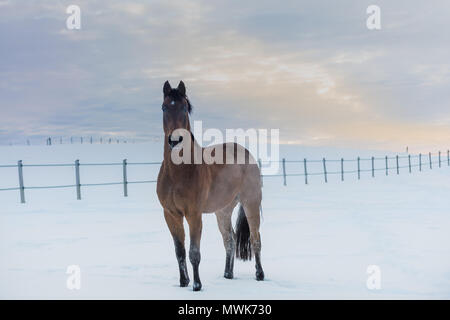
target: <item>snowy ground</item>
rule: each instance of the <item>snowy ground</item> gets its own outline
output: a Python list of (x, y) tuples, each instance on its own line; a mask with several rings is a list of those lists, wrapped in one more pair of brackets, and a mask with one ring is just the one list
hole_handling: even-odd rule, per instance
[[(191, 288), (178, 288), (178, 270), (171, 238), (166, 226), (153, 184), (129, 185), (129, 198), (122, 197), (122, 186), (85, 187), (82, 191), (83, 200), (77, 202), (74, 189), (26, 190), (27, 204), (19, 204), (19, 191), (0, 191), (0, 298), (65, 298), (204, 299), (272, 299), (361, 298), (366, 299), (397, 298), (450, 298), (450, 168), (445, 165), (441, 168), (410, 174), (404, 169), (398, 177), (394, 172), (386, 178), (381, 170), (375, 179), (365, 172), (360, 181), (349, 175), (343, 183), (333, 175), (327, 185), (320, 176), (310, 178), (310, 185), (304, 186), (302, 177), (288, 177), (288, 184), (285, 188), (280, 177), (265, 178), (263, 191), (262, 256), (266, 277), (264, 282), (255, 282), (253, 262), (235, 262), (235, 280), (222, 278), (225, 254), (214, 215), (205, 215), (202, 242), (202, 259), (200, 267), (203, 291), (193, 293)], [(72, 162), (78, 158), (82, 162), (118, 162), (125, 158), (132, 162), (161, 160), (161, 147), (147, 144), (125, 145), (78, 145), (15, 147), (0, 147), (0, 164), (15, 164), (20, 158), (26, 163), (53, 163)], [(25, 185), (74, 184), (73, 168), (24, 168)], [(369, 152), (325, 148), (291, 148), (280, 151), (290, 159), (373, 155)], [(121, 181), (121, 167), (81, 167), (82, 183)], [(146, 167), (129, 167), (129, 180), (147, 180), (156, 178), (158, 166)], [(67, 290), (66, 267), (78, 264), (81, 268), (81, 290)], [(368, 265), (378, 265), (381, 269), (381, 290), (369, 290), (366, 286)], [(17, 187), (17, 168), (0, 168), (0, 187)], [(288, 172), (301, 168), (301, 164), (288, 164)]]

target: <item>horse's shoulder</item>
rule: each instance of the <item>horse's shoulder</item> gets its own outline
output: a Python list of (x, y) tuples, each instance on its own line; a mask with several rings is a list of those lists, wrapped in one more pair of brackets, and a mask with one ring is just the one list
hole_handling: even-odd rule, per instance
[(166, 196), (170, 191), (171, 186), (170, 181), (169, 174), (168, 176), (167, 172), (163, 162), (160, 168), (157, 180), (157, 193), (160, 200), (166, 198)]

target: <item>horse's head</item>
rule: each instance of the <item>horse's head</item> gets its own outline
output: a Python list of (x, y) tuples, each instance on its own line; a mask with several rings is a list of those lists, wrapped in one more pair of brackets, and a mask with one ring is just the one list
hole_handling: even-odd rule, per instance
[(164, 98), (162, 106), (163, 114), (163, 126), (166, 138), (170, 147), (173, 148), (183, 140), (182, 130), (176, 130), (179, 129), (183, 129), (190, 132), (189, 114), (191, 113), (192, 107), (186, 95), (186, 89), (184, 84), (181, 80), (176, 90), (172, 88), (168, 81), (166, 81), (163, 88)]

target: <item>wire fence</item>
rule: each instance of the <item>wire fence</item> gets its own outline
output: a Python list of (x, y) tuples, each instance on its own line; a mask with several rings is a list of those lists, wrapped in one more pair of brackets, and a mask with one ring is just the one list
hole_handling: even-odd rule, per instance
[[(122, 162), (102, 163), (81, 163), (78, 159), (71, 163), (35, 164), (24, 164), (21, 159), (16, 164), (0, 165), (0, 168), (16, 168), (18, 173), (18, 186), (0, 188), (0, 191), (19, 191), (21, 203), (25, 203), (25, 190), (42, 189), (52, 189), (75, 188), (77, 199), (81, 201), (81, 191), (82, 187), (100, 186), (123, 185), (123, 193), (124, 197), (128, 197), (128, 185), (133, 184), (139, 184), (156, 183), (158, 180), (139, 180), (133, 181), (128, 179), (128, 166), (135, 166), (161, 165), (161, 162), (129, 162), (125, 158)], [(441, 151), (436, 153), (420, 154), (413, 155), (376, 157), (364, 158), (358, 157), (354, 159), (329, 159), (323, 158), (319, 160), (315, 159), (311, 160), (306, 159), (288, 160), (284, 159), (277, 161), (266, 161), (258, 160), (259, 167), (263, 169), (263, 164), (270, 164), (276, 162), (282, 165), (277, 174), (261, 174), (261, 181), (263, 182), (264, 178), (277, 177), (283, 177), (283, 185), (287, 186), (287, 177), (304, 177), (304, 184), (309, 184), (309, 176), (323, 176), (323, 182), (328, 183), (329, 175), (339, 175), (342, 182), (348, 174), (356, 174), (358, 180), (362, 179), (360, 174), (370, 172), (373, 179), (380, 170), (386, 176), (393, 172), (399, 176), (401, 170), (406, 169), (411, 174), (415, 168), (421, 171), (426, 168), (433, 169), (436, 165), (440, 168), (445, 165), (450, 167), (450, 152), (448, 149), (445, 156)], [(75, 170), (75, 184), (40, 186), (25, 186), (23, 168), (25, 167), (35, 168), (50, 167), (73, 167)], [(89, 166), (120, 166), (122, 169), (122, 181), (97, 183), (81, 183), (80, 168)], [(302, 171), (287, 172), (287, 164), (293, 164)], [(363, 164), (368, 164), (364, 168)], [(351, 166), (350, 170), (346, 169)], [(381, 160), (382, 165), (379, 165)]]
[[(445, 164), (450, 167), (450, 152), (448, 149), (445, 156), (442, 152), (424, 154), (420, 153), (416, 155), (412, 155), (375, 157), (364, 158), (358, 157), (354, 159), (329, 159), (323, 158), (319, 160), (309, 160), (305, 158), (302, 160), (289, 160), (283, 159), (279, 161), (282, 164), (281, 173), (270, 175), (264, 175), (261, 177), (283, 177), (283, 184), (287, 186), (287, 177), (291, 176), (304, 177), (304, 183), (308, 185), (310, 176), (323, 176), (324, 182), (328, 184), (328, 179), (330, 175), (339, 175), (341, 181), (344, 181), (347, 174), (356, 174), (359, 181), (361, 178), (361, 174), (369, 172), (374, 179), (376, 172), (382, 171), (387, 176), (393, 171), (399, 176), (401, 169), (406, 169), (411, 174), (416, 167), (420, 172), (425, 168), (433, 169), (434, 165), (440, 168)], [(287, 173), (287, 163), (292, 163), (303, 164), (303, 169), (301, 172)], [(321, 170), (309, 171), (311, 164), (315, 164), (316, 170), (319, 166)], [(345, 163), (351, 163), (352, 170), (345, 170), (349, 166)], [(368, 162), (366, 169), (361, 165)], [(400, 162), (406, 160), (406, 164), (401, 165)], [(264, 162), (259, 161), (260, 168)], [(330, 170), (330, 163), (334, 170)], [(382, 161), (382, 165), (378, 164)], [(393, 161), (395, 165), (391, 165)]]

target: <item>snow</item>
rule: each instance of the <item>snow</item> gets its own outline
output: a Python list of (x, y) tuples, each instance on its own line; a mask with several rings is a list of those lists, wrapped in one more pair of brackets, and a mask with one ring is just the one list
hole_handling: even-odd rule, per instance
[[(443, 167), (430, 170), (425, 164), (422, 173), (415, 167), (411, 175), (403, 168), (398, 176), (393, 169), (387, 177), (379, 170), (374, 179), (369, 172), (364, 172), (359, 182), (354, 174), (348, 174), (342, 183), (339, 175), (330, 175), (328, 184), (323, 182), (323, 176), (311, 176), (306, 186), (303, 177), (288, 177), (284, 187), (282, 177), (265, 177), (263, 190), (262, 259), (267, 281), (256, 282), (253, 262), (235, 261), (234, 280), (223, 279), (225, 253), (214, 215), (205, 215), (201, 247), (202, 258), (200, 269), (203, 288), (201, 292), (192, 292), (192, 268), (188, 262), (191, 285), (185, 289), (178, 286), (178, 269), (172, 241), (155, 192), (156, 184), (129, 185), (129, 197), (123, 197), (122, 185), (82, 188), (82, 200), (76, 200), (75, 189), (26, 190), (26, 204), (20, 204), (18, 190), (0, 192), (0, 298), (81, 299), (328, 299), (383, 299), (450, 298), (450, 240), (449, 191), (450, 167), (444, 162)], [(120, 162), (126, 158), (130, 162), (160, 161), (163, 147), (156, 143), (145, 144), (95, 145), (11, 146), (0, 147), (0, 164), (14, 164), (21, 159), (25, 163), (71, 163), (78, 158), (81, 163)], [(385, 155), (380, 151), (284, 146), (279, 153), (289, 159), (349, 158)], [(73, 167), (24, 167), (25, 186), (73, 184), (75, 180)], [(122, 180), (121, 166), (103, 167), (81, 167), (81, 183), (113, 182)], [(160, 167), (154, 166), (129, 166), (128, 180), (154, 180)], [(68, 265), (79, 265), (81, 269), (81, 290), (69, 290), (66, 286)], [(0, 168), (0, 188), (17, 187), (17, 168)], [(369, 265), (378, 265), (381, 270), (381, 290), (369, 290), (366, 285)], [(303, 163), (287, 163), (288, 173), (303, 171)]]

